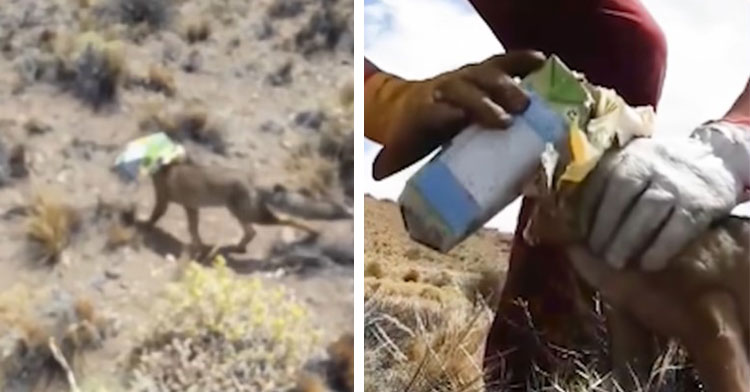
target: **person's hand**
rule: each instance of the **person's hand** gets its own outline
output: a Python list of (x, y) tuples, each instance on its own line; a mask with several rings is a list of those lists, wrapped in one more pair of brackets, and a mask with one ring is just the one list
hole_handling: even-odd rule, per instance
[(747, 179), (729, 162), (741, 159), (735, 155), (748, 153), (736, 150), (732, 159), (724, 159), (712, 145), (693, 138), (676, 140), (636, 139), (618, 151), (604, 156), (595, 169), (582, 184), (579, 210), (582, 228), (591, 251), (614, 267), (621, 268), (632, 260), (639, 260), (643, 270), (658, 270), (709, 226), (715, 220), (728, 214), (741, 201)]
[(475, 123), (490, 129), (505, 129), (513, 122), (512, 114), (523, 112), (529, 105), (529, 97), (511, 78), (517, 76), (522, 77), (542, 66), (545, 58), (541, 53), (530, 51), (519, 51), (491, 57), (481, 63), (469, 65), (424, 81), (404, 81), (388, 75), (379, 75), (382, 79), (375, 82), (380, 84), (372, 94), (366, 93), (365, 128), (372, 127), (384, 135), (383, 148), (375, 160), (372, 174), (377, 179), (382, 179), (414, 163), (454, 136), (458, 132), (470, 124)]

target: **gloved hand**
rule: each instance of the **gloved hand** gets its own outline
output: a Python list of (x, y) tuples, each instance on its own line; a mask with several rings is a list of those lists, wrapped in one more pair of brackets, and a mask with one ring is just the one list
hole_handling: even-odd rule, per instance
[[(622, 268), (629, 260), (639, 260), (643, 270), (658, 270), (717, 219), (726, 215), (747, 196), (745, 192), (750, 183), (750, 130), (743, 130), (744, 140), (730, 140), (705, 126), (697, 130), (694, 137), (680, 140), (636, 139), (617, 152), (605, 155), (582, 185), (579, 209), (582, 229), (587, 238), (590, 250), (616, 268)], [(697, 135), (707, 133), (711, 135), (700, 140)]]
[(382, 179), (418, 161), (471, 123), (476, 123), (490, 129), (505, 129), (512, 123), (512, 114), (523, 112), (530, 102), (527, 94), (512, 80), (513, 76), (523, 76), (542, 66), (545, 59), (541, 53), (529, 51), (520, 51), (491, 57), (481, 63), (469, 65), (424, 81), (405, 81), (383, 73), (374, 75), (368, 80), (365, 90), (365, 134), (378, 134), (384, 146), (375, 160), (373, 170), (374, 179)]

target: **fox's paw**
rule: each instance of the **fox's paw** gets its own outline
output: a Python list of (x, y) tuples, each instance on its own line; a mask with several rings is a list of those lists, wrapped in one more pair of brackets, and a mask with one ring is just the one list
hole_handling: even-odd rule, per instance
[(247, 245), (249, 244), (243, 243), (239, 243), (228, 247), (228, 251), (234, 253), (246, 253), (247, 251)]

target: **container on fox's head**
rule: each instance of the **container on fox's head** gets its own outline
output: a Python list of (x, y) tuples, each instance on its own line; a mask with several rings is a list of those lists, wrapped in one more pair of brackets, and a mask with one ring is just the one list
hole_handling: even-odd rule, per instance
[(541, 68), (528, 76), (520, 83), (530, 94), (530, 106), (517, 116), (509, 129), (497, 132), (488, 132), (476, 126), (471, 126), (457, 135), (431, 160), (409, 179), (399, 199), (400, 208), (405, 226), (412, 239), (438, 251), (447, 252), (483, 225), (520, 195), (524, 186), (534, 175), (540, 164), (540, 158), (550, 145), (556, 146), (565, 142), (571, 119), (576, 119), (582, 128), (588, 119), (593, 101), (580, 75), (571, 71), (555, 56), (551, 56)]

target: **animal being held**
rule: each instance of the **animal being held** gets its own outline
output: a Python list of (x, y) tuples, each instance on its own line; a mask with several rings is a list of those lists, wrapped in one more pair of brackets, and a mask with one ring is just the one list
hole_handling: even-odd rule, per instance
[(218, 166), (203, 166), (188, 160), (184, 160), (165, 165), (153, 174), (152, 178), (155, 194), (155, 205), (146, 226), (152, 228), (166, 212), (170, 203), (180, 204), (185, 210), (192, 245), (201, 249), (204, 245), (199, 232), (199, 209), (206, 207), (225, 207), (241, 226), (244, 235), (232, 249), (238, 252), (244, 252), (256, 233), (253, 225), (280, 225), (293, 227), (313, 233), (312, 229), (301, 223), (279, 216), (280, 211), (298, 218), (307, 219), (339, 219), (350, 218), (351, 214), (342, 207), (332, 203), (311, 200), (298, 194), (290, 192), (280, 185), (269, 188), (256, 185), (246, 174)]
[(750, 392), (750, 219), (731, 216), (717, 222), (678, 254), (662, 269), (650, 271), (632, 266), (616, 268), (591, 252), (589, 246), (583, 244), (580, 207), (582, 193), (564, 185), (558, 191), (539, 198), (533, 217), (524, 233), (528, 240), (565, 245), (570, 260), (577, 274), (589, 285), (598, 290), (608, 305), (607, 322), (609, 326), (614, 375), (623, 390), (636, 390), (636, 384), (646, 385), (657, 354), (656, 338), (676, 338), (685, 348), (705, 386), (712, 392)]

